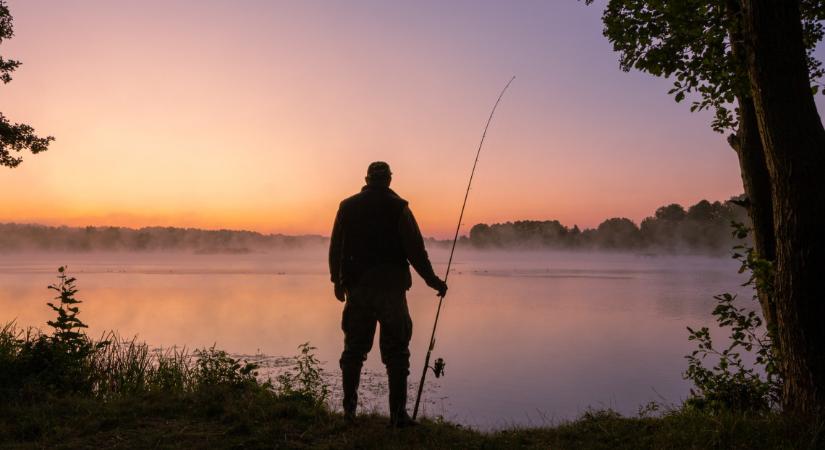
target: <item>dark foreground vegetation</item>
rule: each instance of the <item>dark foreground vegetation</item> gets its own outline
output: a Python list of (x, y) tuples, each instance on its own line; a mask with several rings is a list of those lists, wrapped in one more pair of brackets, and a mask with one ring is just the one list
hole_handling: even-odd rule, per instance
[[(329, 391), (309, 344), (303, 344), (293, 367), (273, 380), (261, 381), (254, 363), (239, 360), (213, 347), (190, 352), (180, 349), (156, 350), (133, 340), (122, 340), (113, 332), (96, 341), (84, 334), (75, 282), (61, 267), (57, 283), (49, 288), (56, 292), (55, 301), (48, 304), (56, 314), (49, 333), (6, 324), (0, 330), (0, 447), (25, 448), (412, 448), (721, 448), (816, 448), (822, 444), (823, 427), (780, 415), (770, 408), (736, 409), (730, 398), (742, 398), (738, 370), (720, 377), (705, 368), (701, 394), (677, 409), (662, 410), (658, 404), (646, 405), (635, 417), (623, 417), (609, 410), (589, 411), (575, 421), (557, 423), (538, 428), (515, 428), (491, 432), (480, 432), (440, 420), (424, 420), (420, 426), (402, 430), (388, 429), (388, 419), (374, 414), (360, 416), (354, 426), (328, 407)], [(745, 378), (747, 387), (754, 384), (754, 378)]]
[(647, 448), (732, 449), (817, 448), (816, 429), (776, 416), (750, 416), (730, 413), (714, 415), (685, 411), (675, 412), (658, 418), (640, 417), (627, 418), (608, 411), (591, 412), (572, 422), (534, 429), (512, 429), (488, 433), (479, 432), (448, 423), (428, 421), (413, 429), (393, 430), (386, 427), (387, 417), (360, 416), (357, 425), (348, 425), (341, 416), (304, 399), (283, 397), (260, 387), (204, 386), (193, 392), (145, 392), (118, 396), (109, 400), (75, 395), (66, 396), (41, 394), (37, 398), (4, 402), (0, 405), (0, 441), (4, 447), (57, 448), (230, 448), (466, 448), (643, 449)]

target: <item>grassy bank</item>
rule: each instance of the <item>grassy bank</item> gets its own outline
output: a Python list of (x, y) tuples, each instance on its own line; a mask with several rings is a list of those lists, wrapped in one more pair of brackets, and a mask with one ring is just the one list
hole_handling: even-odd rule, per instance
[(425, 422), (417, 428), (400, 430), (386, 429), (386, 417), (362, 416), (356, 425), (348, 425), (341, 416), (304, 399), (282, 397), (267, 389), (252, 386), (240, 387), (218, 385), (187, 393), (144, 393), (103, 400), (95, 397), (42, 395), (38, 398), (3, 402), (0, 408), (0, 442), (3, 447), (32, 448), (399, 448), (518, 448), (600, 449), (687, 448), (703, 449), (816, 448), (814, 437), (818, 430), (774, 416), (750, 417), (739, 415), (716, 415), (676, 413), (659, 418), (623, 418), (607, 412), (590, 413), (575, 421), (550, 428), (509, 430), (490, 433), (481, 433), (448, 423)]

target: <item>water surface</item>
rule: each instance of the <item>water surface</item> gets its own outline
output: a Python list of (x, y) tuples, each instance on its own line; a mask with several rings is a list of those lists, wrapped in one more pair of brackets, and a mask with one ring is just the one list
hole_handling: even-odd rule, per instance
[[(577, 416), (590, 407), (608, 407), (630, 415), (647, 402), (679, 403), (687, 394), (690, 386), (681, 376), (686, 364), (683, 356), (692, 349), (684, 327), (711, 325), (712, 296), (725, 291), (747, 293), (731, 259), (694, 256), (647, 256), (624, 254), (544, 252), (477, 252), (459, 249), (449, 281), (450, 289), (441, 318), (434, 356), (446, 359), (446, 377), (432, 381), (426, 393), (425, 413), (485, 429), (514, 425), (541, 425)], [(0, 322), (15, 320), (23, 326), (44, 324), (52, 315), (45, 303), (53, 295), (45, 287), (55, 281), (56, 267), (65, 264), (78, 279), (83, 320), (89, 324), (92, 336), (114, 328), (124, 336), (136, 336), (154, 346), (220, 347), (238, 355), (266, 354), (271, 362), (296, 353), (296, 345), (309, 341), (316, 347), (334, 386), (343, 337), (340, 327), (341, 304), (334, 299), (325, 261), (325, 248), (312, 250), (236, 255), (140, 254), (0, 254)], [(417, 277), (407, 296), (414, 324), (411, 392), (420, 374), (437, 300), (435, 294)], [(366, 366), (365, 408), (385, 410), (384, 379), (376, 342)], [(438, 273), (443, 273), (447, 254), (437, 250), (432, 254)]]

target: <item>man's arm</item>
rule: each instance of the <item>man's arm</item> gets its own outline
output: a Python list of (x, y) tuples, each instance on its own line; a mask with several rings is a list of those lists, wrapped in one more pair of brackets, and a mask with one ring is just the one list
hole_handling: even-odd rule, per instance
[(344, 290), (341, 281), (342, 248), (344, 236), (343, 235), (342, 213), (339, 207), (334, 223), (330, 240), (329, 257), (329, 268), (332, 281), (335, 287), (335, 295), (338, 300), (344, 301)]
[(447, 286), (434, 272), (433, 268), (424, 245), (424, 241), (417, 223), (409, 207), (405, 207), (402, 212), (399, 225), (400, 233), (403, 246), (408, 260), (419, 275), (424, 279), (428, 286), (438, 291), (441, 296), (446, 294)]

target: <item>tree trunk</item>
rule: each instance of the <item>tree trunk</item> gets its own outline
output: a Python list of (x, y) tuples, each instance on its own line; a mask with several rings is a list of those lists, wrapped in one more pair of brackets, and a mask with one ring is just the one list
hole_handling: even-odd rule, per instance
[[(743, 186), (747, 199), (747, 208), (753, 230), (754, 248), (759, 258), (775, 262), (775, 245), (771, 185), (758, 126), (755, 108), (749, 84), (746, 79), (739, 78), (736, 89), (738, 104), (738, 129), (736, 134), (729, 136), (728, 141), (738, 155)], [(730, 28), (728, 30), (732, 56), (736, 65), (745, 73), (747, 68), (741, 17), (741, 6), (738, 0), (726, 0), (726, 12)], [(757, 285), (757, 294), (766, 324), (771, 333), (775, 336), (776, 322), (776, 307), (770, 292)], [(774, 339), (774, 346), (778, 348), (778, 341)]]
[[(752, 98), (744, 97), (739, 100), (739, 127), (736, 134), (729, 137), (729, 142), (738, 155), (743, 186), (747, 199), (747, 207), (753, 230), (754, 248), (759, 258), (774, 262), (776, 257), (775, 252), (776, 245), (774, 231), (771, 185), (758, 127), (755, 109)], [(760, 286), (756, 286), (758, 297), (766, 325), (774, 336), (776, 329), (776, 305), (770, 292)]]
[(822, 183), (825, 176), (825, 133), (813, 99), (803, 44), (799, 0), (742, 0), (747, 64), (758, 124), (772, 186), (774, 232), (776, 240), (776, 253), (774, 293), (777, 309), (777, 335), (781, 347), (780, 366), (784, 380), (783, 404), (787, 412), (810, 417), (825, 412), (825, 328), (821, 323), (825, 315), (825, 220), (825, 190)]

